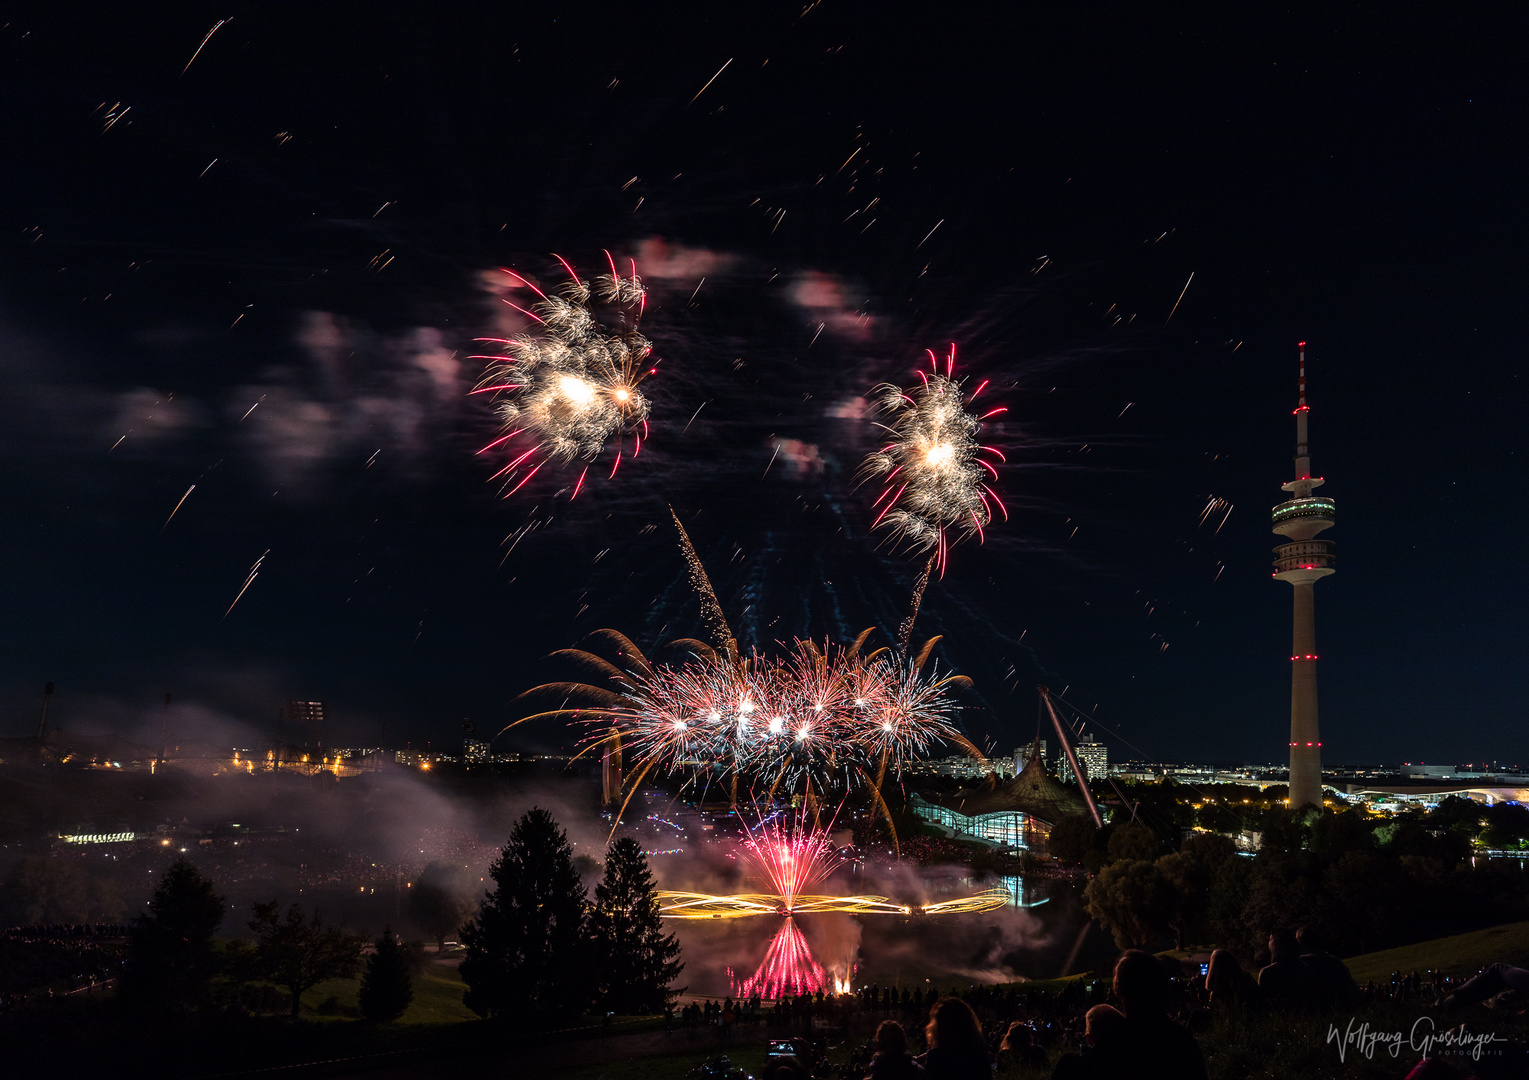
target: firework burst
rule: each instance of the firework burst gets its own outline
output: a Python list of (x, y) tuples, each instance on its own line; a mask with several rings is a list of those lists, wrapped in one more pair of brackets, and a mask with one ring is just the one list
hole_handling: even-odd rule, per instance
[(985, 389), (986, 381), (968, 395), (962, 382), (954, 378), (955, 346), (943, 361), (930, 351), (930, 371), (918, 371), (923, 385), (907, 390), (887, 383), (877, 388), (875, 406), (888, 421), (881, 425), (890, 436), (884, 447), (868, 456), (862, 467), (863, 476), (877, 478), (884, 486), (874, 505), (880, 508), (873, 527), (884, 527), (916, 550), (931, 551), (943, 571), (950, 543), (975, 535), (981, 539), (996, 510), (1007, 518), (1007, 510), (986, 481), (997, 478), (996, 466), (983, 455), (1004, 461), (1001, 451), (977, 442), (981, 422), (1006, 410), (1001, 406), (979, 415), (968, 406)]
[[(633, 437), (632, 457), (640, 452), (651, 404), (638, 387), (655, 370), (650, 343), (637, 329), (646, 294), (633, 264), (630, 277), (621, 276), (607, 253), (611, 272), (586, 281), (564, 262), (571, 278), (550, 296), (513, 270), (503, 271), (541, 297), (530, 310), (511, 304), (537, 324), (525, 334), (509, 339), (481, 339), (501, 345), (503, 354), (472, 357), (490, 362), (482, 380), (472, 393), (491, 395), (504, 432), (478, 452), (506, 452), (510, 459), (495, 475), (513, 495), (546, 464), (566, 465), (580, 458), (586, 463), (573, 488), (576, 498), (592, 463), (614, 438), (619, 441), (611, 475), (620, 468), (626, 434)], [(601, 323), (594, 304), (598, 303), (614, 312), (615, 328)]]
[(633, 765), (635, 786), (649, 772), (686, 775), (689, 783), (743, 780), (747, 785), (811, 797), (880, 780), (939, 743), (954, 743), (980, 759), (980, 753), (955, 727), (952, 688), (969, 685), (964, 676), (923, 675), (930, 650), (925, 648), (912, 664), (898, 660), (888, 649), (863, 657), (858, 642), (847, 649), (803, 640), (783, 659), (754, 654), (733, 663), (697, 640), (676, 642), (691, 654), (678, 664), (653, 664), (624, 636), (608, 629), (595, 635), (617, 648), (619, 667), (584, 649), (562, 650), (557, 654), (602, 677), (603, 686), (579, 682), (549, 683), (526, 694), (563, 699), (557, 708), (525, 718), (560, 717), (588, 724), (587, 748), (617, 746)]
[(678, 519), (674, 520), (716, 646), (690, 637), (670, 643), (675, 662), (653, 664), (627, 636), (607, 628), (589, 636), (614, 650), (614, 662), (586, 649), (564, 649), (551, 654), (579, 666), (593, 681), (554, 682), (532, 688), (521, 696), (551, 699), (554, 707), (522, 717), (500, 731), (534, 720), (556, 718), (580, 723), (587, 732), (581, 754), (605, 750), (630, 763), (626, 799), (615, 817), (618, 825), (629, 801), (648, 775), (683, 775), (686, 787), (726, 781), (736, 804), (740, 782), (761, 794), (802, 796), (813, 815), (825, 796), (865, 787), (897, 838), (881, 788), (887, 774), (938, 743), (953, 743), (984, 764), (984, 756), (956, 727), (951, 689), (972, 685), (965, 676), (925, 675), (936, 637), (910, 659), (906, 648), (862, 653), (870, 629), (846, 647), (800, 639), (785, 657), (740, 653), (703, 567)]

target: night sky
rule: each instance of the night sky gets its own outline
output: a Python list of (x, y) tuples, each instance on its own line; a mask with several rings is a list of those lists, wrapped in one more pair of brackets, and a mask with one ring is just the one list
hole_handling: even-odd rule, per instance
[[(284, 698), (325, 699), (334, 743), (456, 743), (462, 716), (491, 731), (518, 715), (515, 694), (561, 672), (544, 657), (607, 625), (649, 647), (702, 630), (665, 506), (684, 519), (746, 646), (895, 626), (920, 563), (870, 530), (876, 489), (854, 484), (875, 435), (860, 397), (955, 341), (959, 368), (1010, 409), (985, 435), (1009, 455), (998, 486), (1013, 517), (957, 551), (925, 601), (920, 631), (945, 634), (939, 661), (977, 680), (962, 721), (979, 740), (1008, 750), (1035, 732), (1035, 684), (1064, 689), (1121, 757), (1280, 761), (1288, 741), (1290, 588), (1271, 580), (1269, 510), (1292, 471), (1297, 340), (1308, 340), (1313, 464), (1338, 506), (1338, 574), (1316, 590), (1326, 762), (1529, 761), (1523, 360), (1529, 241), (1525, 22), (1505, 5), (1264, 6), (892, 5), (819, 1), (784, 4), (14, 4), (0, 33), (0, 735), (34, 732), (44, 681), (57, 682), (53, 719), (65, 729), (157, 738), (162, 693), (174, 691), (176, 733), (239, 740), (271, 735)], [(473, 340), (516, 328), (502, 265), (547, 286), (562, 280), (552, 252), (594, 272), (607, 250), (635, 260), (651, 291), (643, 326), (661, 360), (643, 454), (568, 501), (577, 470), (547, 471), (509, 499), (488, 479), (505, 460), (474, 452), (497, 434)], [(568, 733), (542, 726), (503, 746), (568, 746)]]

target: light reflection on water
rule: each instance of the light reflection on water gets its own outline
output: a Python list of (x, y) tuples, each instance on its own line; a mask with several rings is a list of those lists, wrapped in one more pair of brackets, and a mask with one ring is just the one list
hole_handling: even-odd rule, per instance
[(1028, 882), (1020, 875), (999, 878), (996, 884), (1009, 893), (1011, 905), (1018, 908), (1032, 908), (1048, 902), (1051, 897), (1044, 895), (1045, 879), (1039, 879), (1033, 882)]
[(1011, 876), (974, 880), (963, 871), (928, 866), (918, 876), (926, 900), (948, 899), (999, 886), (1009, 895), (1009, 906), (991, 913), (924, 916), (807, 915), (784, 921), (771, 917), (676, 922), (669, 927), (680, 937), (687, 969), (678, 981), (696, 995), (715, 996), (796, 985), (810, 992), (820, 985), (852, 988), (871, 983), (901, 985), (1004, 981), (1055, 976), (1087, 916), (1080, 915), (1074, 886), (1048, 879)]

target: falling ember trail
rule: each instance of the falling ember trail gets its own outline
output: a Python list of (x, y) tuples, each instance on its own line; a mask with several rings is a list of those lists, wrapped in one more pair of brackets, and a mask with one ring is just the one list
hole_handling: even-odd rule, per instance
[(1165, 326), (1167, 325), (1180, 305), (1194, 276), (1194, 272), (1191, 272), (1184, 287), (1165, 321)]
[(731, 57), (707, 82), (687, 104), (692, 103), (699, 98), (726, 69), (733, 61)]
[(256, 578), (265, 558), (269, 555), (271, 549), (267, 549), (256, 561), (252, 566), (246, 580), (224, 615), (225, 620)]
[(188, 487), (188, 489), (177, 503), (171, 513), (167, 518), (162, 529), (168, 526), (170, 522), (189, 496), (195, 489), (196, 485), (194, 483)]
[(232, 20), (230, 17), (218, 21), (208, 32), (186, 65), (181, 74), (185, 74), (198, 57), (212, 37), (220, 28)]

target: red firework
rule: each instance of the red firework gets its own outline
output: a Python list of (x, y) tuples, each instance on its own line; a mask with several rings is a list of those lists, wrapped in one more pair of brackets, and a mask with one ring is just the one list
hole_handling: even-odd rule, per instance
[(735, 994), (742, 999), (758, 995), (764, 999), (778, 999), (785, 996), (806, 993), (812, 994), (829, 987), (828, 975), (812, 954), (804, 935), (793, 919), (786, 918), (773, 938), (763, 961), (752, 976), (735, 984)]

